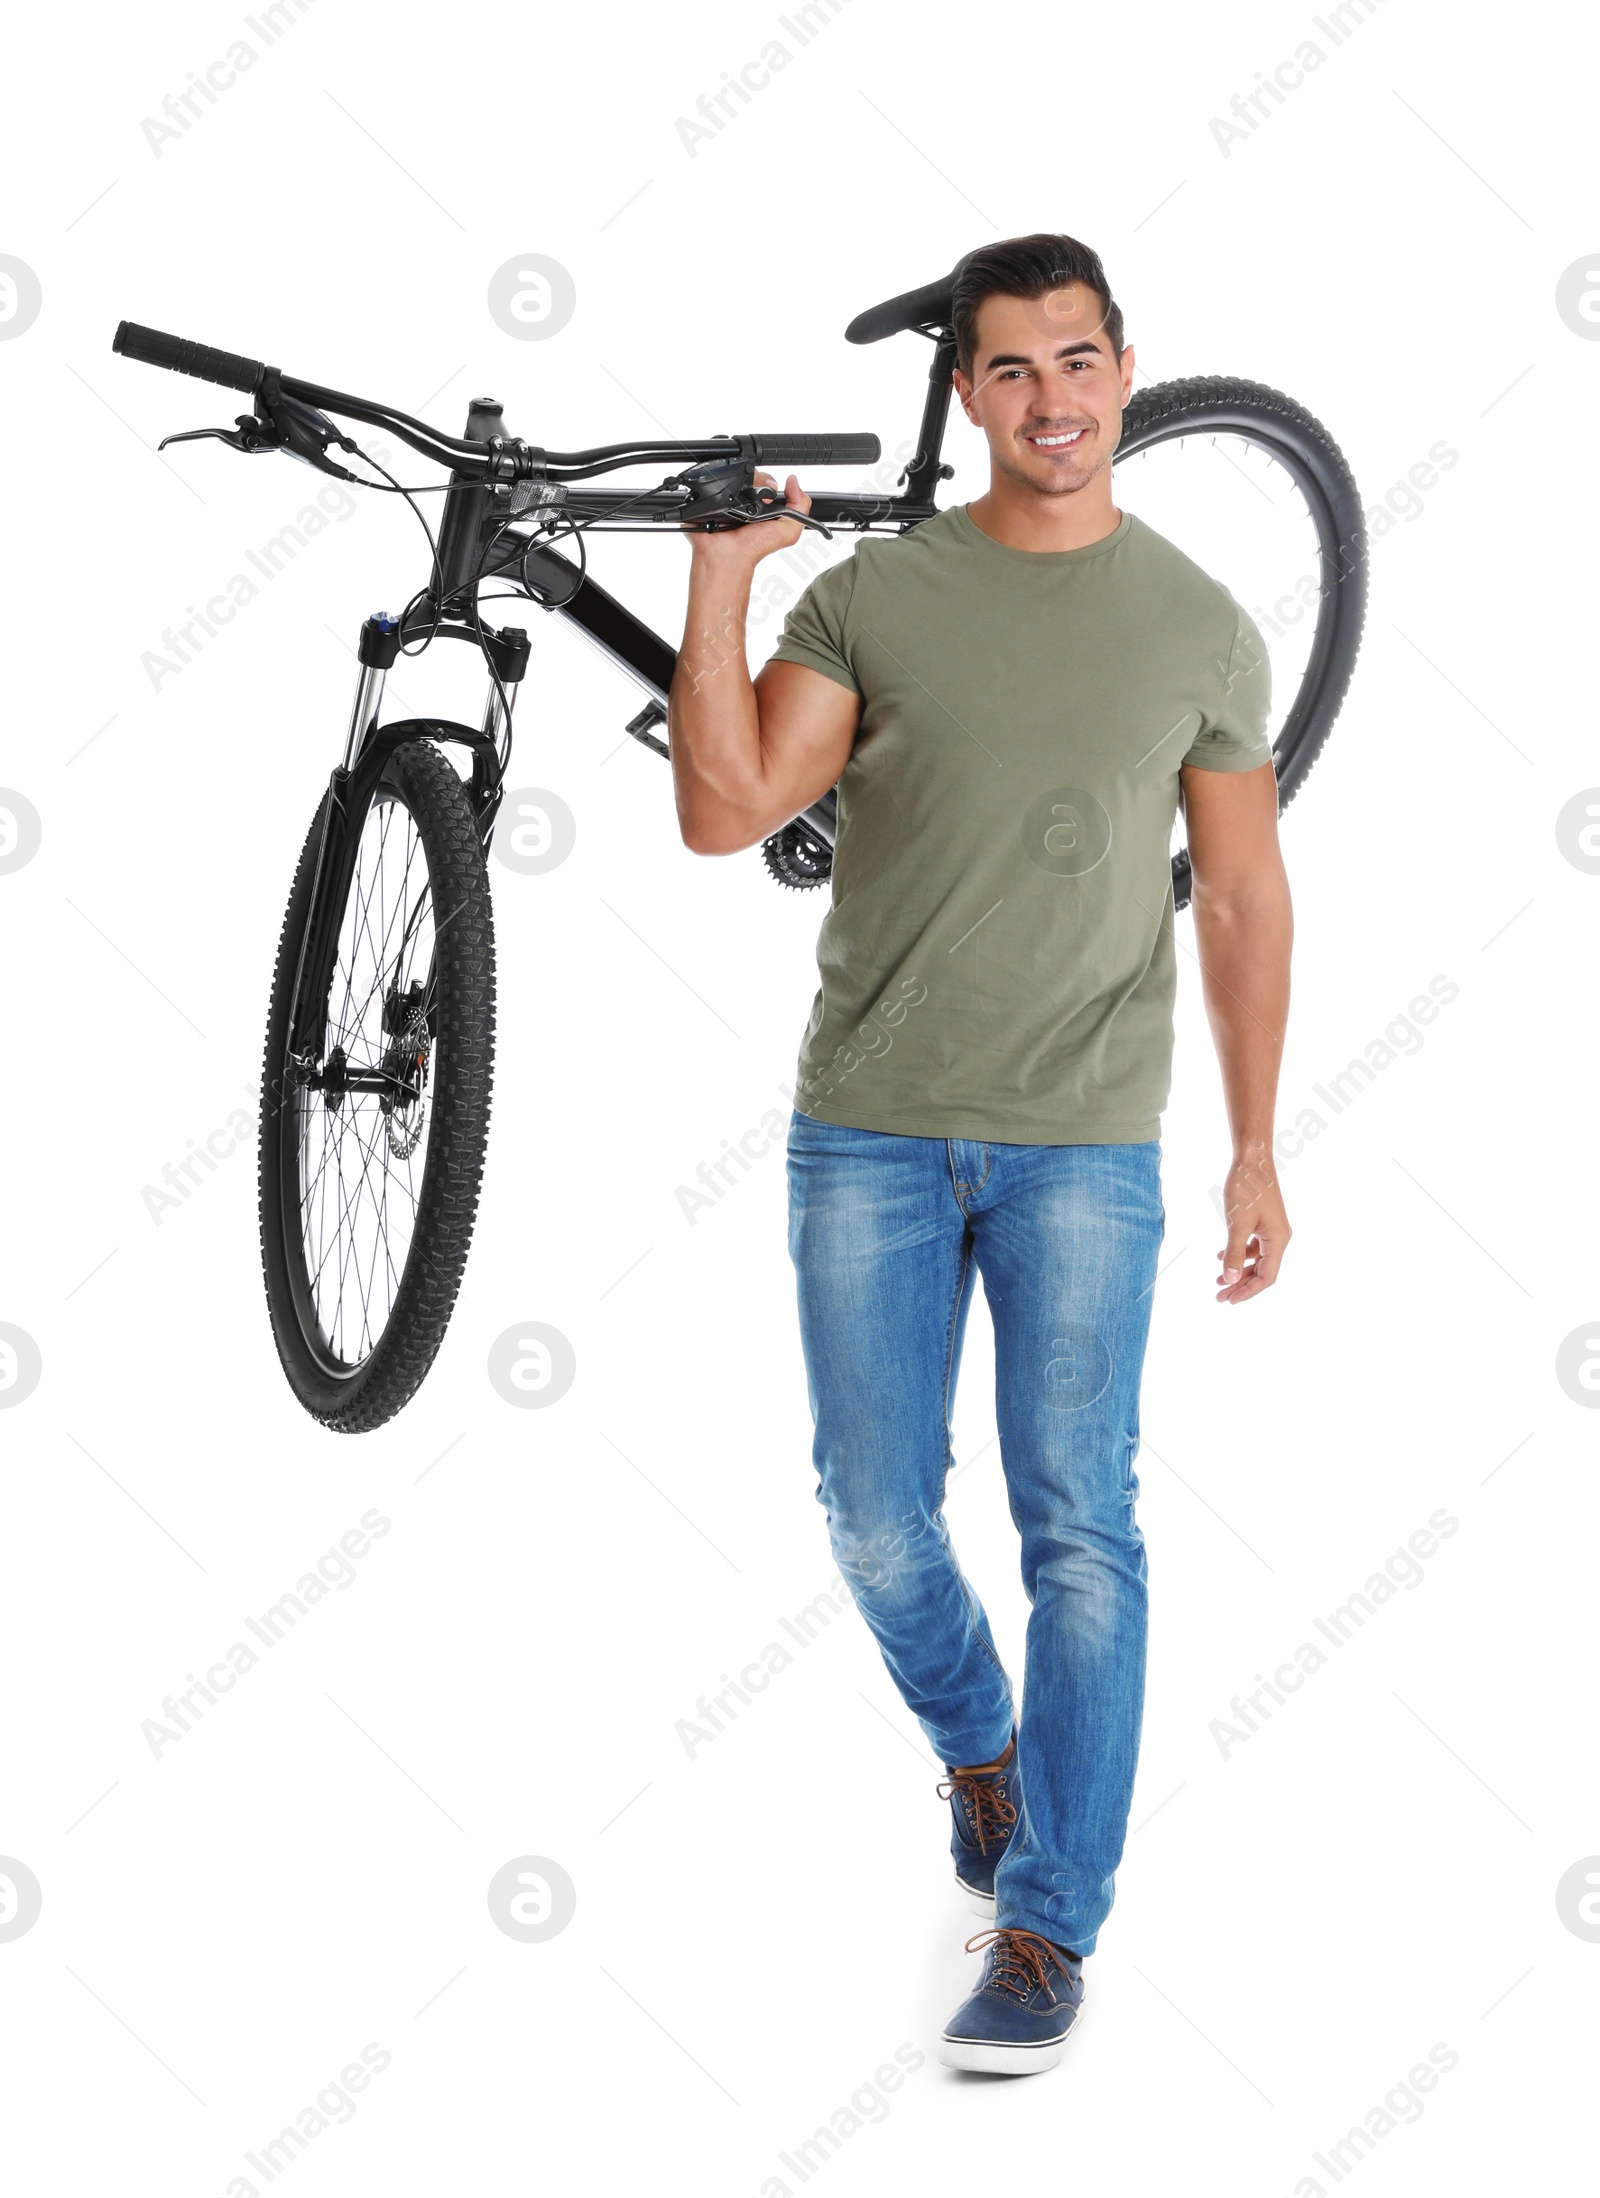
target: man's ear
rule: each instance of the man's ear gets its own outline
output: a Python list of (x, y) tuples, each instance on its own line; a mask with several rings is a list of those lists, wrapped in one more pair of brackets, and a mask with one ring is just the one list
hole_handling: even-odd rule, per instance
[(979, 425), (972, 409), (972, 399), (976, 394), (975, 388), (959, 367), (952, 371), (952, 384), (962, 407), (964, 413), (970, 424)]

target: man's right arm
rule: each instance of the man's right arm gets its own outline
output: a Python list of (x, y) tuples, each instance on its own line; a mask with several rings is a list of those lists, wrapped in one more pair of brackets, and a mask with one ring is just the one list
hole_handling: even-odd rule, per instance
[[(805, 665), (771, 660), (752, 683), (745, 655), (745, 630), (753, 572), (761, 558), (798, 540), (801, 529), (789, 522), (766, 519), (741, 528), (691, 534), (691, 576), (684, 638), (668, 699), (668, 739), (681, 837), (697, 853), (726, 855), (760, 843), (828, 791), (838, 781), (853, 748), (861, 705), (859, 694)], [(785, 492), (789, 503), (804, 512), (810, 503), (791, 475)]]

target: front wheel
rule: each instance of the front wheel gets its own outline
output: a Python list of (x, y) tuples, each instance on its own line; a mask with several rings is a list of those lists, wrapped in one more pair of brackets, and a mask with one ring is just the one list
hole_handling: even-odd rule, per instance
[(289, 1061), (293, 990), (310, 913), (326, 802), (311, 825), (292, 888), (274, 975), (264, 1063), (259, 1174), (261, 1244), (269, 1311), (280, 1360), (297, 1399), (316, 1420), (339, 1432), (366, 1432), (389, 1420), (416, 1392), (438, 1352), (460, 1285), (476, 1216), (490, 1110), (495, 982), (492, 910), (483, 853), (467, 789), (438, 749), (419, 739), (396, 747), (374, 792), (338, 930), (320, 1061)]

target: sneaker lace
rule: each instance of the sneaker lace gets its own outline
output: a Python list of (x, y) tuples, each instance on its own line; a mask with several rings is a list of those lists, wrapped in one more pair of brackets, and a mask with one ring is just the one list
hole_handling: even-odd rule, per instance
[(1003, 1927), (975, 1935), (966, 1942), (966, 1951), (977, 1951), (988, 1944), (994, 1944), (994, 1964), (989, 1982), (1022, 2000), (1034, 1989), (1042, 1988), (1054, 2004), (1056, 1997), (1046, 1972), (1046, 1962), (1052, 1963), (1070, 1980), (1071, 1972), (1064, 1954), (1051, 1942), (1037, 1934)]
[(947, 1800), (959, 1794), (964, 1814), (978, 1841), (981, 1853), (986, 1854), (988, 1839), (1001, 1840), (1017, 1820), (1017, 1809), (1006, 1797), (1000, 1780), (992, 1774), (951, 1773), (937, 1788), (940, 1798)]

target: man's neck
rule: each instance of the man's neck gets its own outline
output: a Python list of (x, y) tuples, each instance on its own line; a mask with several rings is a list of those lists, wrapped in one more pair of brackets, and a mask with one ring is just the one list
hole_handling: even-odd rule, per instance
[(1059, 552), (1085, 547), (1104, 539), (1120, 525), (1122, 514), (1113, 503), (1109, 475), (1096, 478), (1076, 493), (1047, 496), (1012, 481), (1004, 474), (992, 474), (988, 493), (966, 506), (969, 518), (987, 535), (1011, 548), (1040, 553)]

